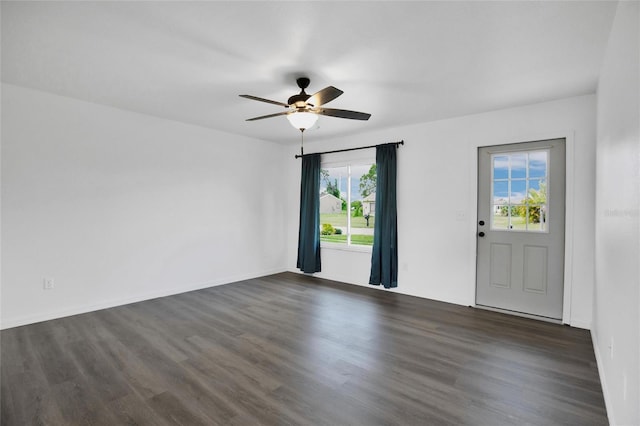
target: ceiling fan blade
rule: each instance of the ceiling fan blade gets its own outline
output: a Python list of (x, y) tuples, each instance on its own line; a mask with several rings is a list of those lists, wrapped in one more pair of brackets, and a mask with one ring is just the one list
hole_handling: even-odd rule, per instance
[(282, 106), (289, 109), (289, 105), (284, 103), (267, 99), (254, 96), (250, 95), (238, 95), (241, 97), (249, 99), (263, 102), (277, 105)]
[(340, 96), (344, 92), (332, 86), (329, 86), (312, 95), (308, 98), (306, 102), (316, 107), (320, 106), (329, 102)]
[(326, 108), (318, 108), (313, 111), (322, 115), (335, 117), (342, 118), (358, 120), (367, 120), (370, 118), (371, 114), (360, 112), (347, 110)]
[(266, 115), (252, 118), (246, 119), (246, 121), (254, 121), (263, 119), (270, 118), (278, 116), (287, 115), (293, 112), (289, 110), (287, 111), (283, 111), (283, 112)]

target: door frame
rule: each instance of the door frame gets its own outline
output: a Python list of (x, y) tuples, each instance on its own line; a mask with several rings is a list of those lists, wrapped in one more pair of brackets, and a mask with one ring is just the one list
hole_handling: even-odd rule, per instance
[(562, 323), (571, 325), (571, 316), (573, 277), (573, 252), (574, 226), (572, 218), (574, 217), (574, 174), (575, 130), (570, 130), (563, 131), (545, 132), (517, 137), (508, 138), (504, 137), (497, 137), (493, 141), (480, 144), (475, 144), (470, 152), (471, 159), (470, 180), (470, 191), (472, 195), (474, 209), (471, 215), (474, 220), (470, 222), (469, 235), (473, 237), (473, 249), (469, 259), (473, 266), (470, 289), (471, 306), (476, 307), (477, 265), (477, 249), (478, 195), (478, 149), (482, 147), (495, 146), (554, 139), (565, 139), (565, 236), (564, 259), (564, 278)]

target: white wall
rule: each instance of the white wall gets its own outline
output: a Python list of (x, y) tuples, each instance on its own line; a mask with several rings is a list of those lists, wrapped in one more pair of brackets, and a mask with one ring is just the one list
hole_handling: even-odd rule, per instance
[[(315, 152), (347, 147), (365, 146), (404, 139), (406, 144), (398, 149), (399, 282), (397, 292), (464, 305), (473, 305), (475, 300), (475, 259), (476, 229), (477, 147), (567, 136), (568, 144), (568, 179), (574, 186), (568, 187), (567, 224), (571, 237), (566, 242), (568, 249), (567, 293), (565, 322), (588, 329), (591, 323), (594, 270), (594, 235), (595, 95), (586, 95), (557, 101), (369, 133), (362, 133), (349, 137), (306, 143), (305, 152)], [(367, 286), (370, 264), (370, 254), (322, 249), (322, 272), (318, 276)], [(300, 160), (295, 160), (292, 156), (300, 150), (296, 147), (290, 150), (288, 161), (288, 251), (287, 260), (289, 269), (295, 271), (299, 201)], [(311, 129), (308, 140), (314, 137)]]
[(597, 121), (596, 250), (596, 276), (593, 337), (610, 423), (620, 425), (640, 425), (640, 293), (640, 135), (639, 128), (640, 106), (639, 25), (640, 15), (638, 2), (619, 2), (598, 85)]
[[(284, 148), (278, 145), (9, 85), (2, 84), (2, 328), (9, 327), (105, 307), (281, 271), (285, 269), (284, 213), (281, 185)], [(55, 278), (55, 290), (43, 290), (43, 277)]]

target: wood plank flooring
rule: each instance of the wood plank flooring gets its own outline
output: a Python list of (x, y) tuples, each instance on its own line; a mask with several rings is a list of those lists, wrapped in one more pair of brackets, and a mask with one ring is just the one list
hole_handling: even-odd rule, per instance
[(285, 273), (1, 331), (1, 425), (289, 425), (553, 425), (557, 424), (594, 425), (608, 424), (590, 336), (587, 331), (289, 273)]

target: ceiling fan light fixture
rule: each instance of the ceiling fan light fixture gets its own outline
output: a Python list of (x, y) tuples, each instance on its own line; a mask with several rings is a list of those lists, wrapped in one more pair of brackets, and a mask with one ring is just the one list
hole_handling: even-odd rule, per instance
[(318, 118), (318, 115), (314, 113), (302, 111), (303, 112), (294, 112), (286, 116), (290, 123), (293, 127), (299, 130), (305, 130), (311, 128), (316, 122)]

